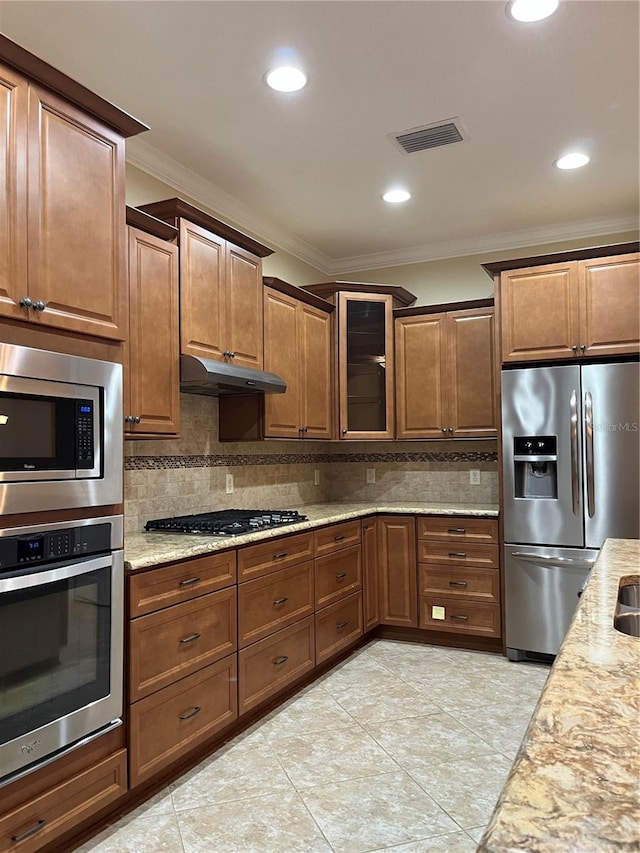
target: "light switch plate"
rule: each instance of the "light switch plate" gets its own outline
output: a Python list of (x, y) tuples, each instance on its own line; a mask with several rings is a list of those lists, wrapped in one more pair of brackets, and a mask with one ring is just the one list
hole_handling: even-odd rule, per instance
[(234, 490), (234, 483), (232, 474), (226, 474), (226, 484), (225, 486), (226, 494), (233, 494)]
[(366, 484), (374, 484), (376, 481), (376, 475), (375, 468), (366, 468)]
[(320, 470), (318, 469), (314, 469), (314, 485), (318, 486), (320, 483)]
[(471, 469), (469, 472), (469, 480), (470, 484), (475, 485), (480, 485), (480, 469)]

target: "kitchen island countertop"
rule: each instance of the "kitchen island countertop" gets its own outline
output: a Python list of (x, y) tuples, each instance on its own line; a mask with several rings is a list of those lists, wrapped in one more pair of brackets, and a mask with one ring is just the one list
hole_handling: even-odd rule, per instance
[(616, 631), (613, 621), (620, 580), (637, 581), (640, 564), (640, 540), (607, 540), (596, 562), (490, 822), (477, 849), (480, 853), (603, 853), (640, 850), (640, 639)]
[(375, 514), (440, 515), (458, 515), (482, 517), (498, 517), (498, 507), (493, 504), (438, 503), (430, 502), (387, 502), (378, 504), (353, 502), (329, 502), (299, 507), (299, 511), (307, 516), (307, 520), (284, 526), (262, 530), (234, 537), (187, 535), (164, 533), (130, 533), (126, 535), (125, 548), (125, 568), (130, 571), (142, 569), (255, 543), (266, 539), (279, 537), (338, 522)]

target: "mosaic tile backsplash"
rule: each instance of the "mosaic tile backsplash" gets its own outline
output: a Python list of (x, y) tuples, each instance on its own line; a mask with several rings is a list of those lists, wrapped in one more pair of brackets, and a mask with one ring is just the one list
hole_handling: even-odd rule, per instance
[[(438, 442), (352, 442), (274, 441), (231, 443), (217, 441), (218, 403), (216, 398), (181, 394), (181, 438), (177, 440), (126, 441), (125, 446), (125, 523), (127, 531), (139, 531), (149, 519), (228, 508), (299, 508), (302, 504), (336, 500), (364, 500), (463, 501), (469, 503), (498, 503), (496, 441)], [(471, 486), (468, 481), (470, 468), (480, 469), (480, 484)], [(233, 474), (234, 493), (225, 494), (226, 474)], [(367, 468), (375, 468), (376, 484), (366, 484)], [(319, 473), (319, 485), (313, 483), (316, 469)]]

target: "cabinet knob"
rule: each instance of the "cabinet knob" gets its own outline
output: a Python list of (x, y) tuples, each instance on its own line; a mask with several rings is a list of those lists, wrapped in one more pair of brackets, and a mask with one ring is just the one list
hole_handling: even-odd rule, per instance
[(228, 354), (230, 358), (235, 358), (236, 353), (233, 351), (229, 351)]
[(446, 435), (447, 430), (447, 429), (448, 428), (445, 427), (441, 428), (442, 433), (445, 433)]
[(448, 427), (448, 431), (451, 435), (454, 431), (452, 427)]
[(575, 353), (577, 353), (578, 349), (578, 347), (577, 345), (573, 345), (571, 348), (571, 350)]
[(134, 423), (139, 424), (141, 421), (141, 417), (139, 416), (135, 416), (134, 421)]
[(37, 300), (34, 304), (33, 306), (34, 310), (40, 312), (44, 311), (46, 307), (46, 303), (45, 302), (41, 300)]
[(585, 346), (587, 345), (580, 345), (580, 349), (582, 353), (584, 353), (587, 347)]
[(347, 434), (347, 429), (345, 428), (342, 429), (342, 434), (345, 435)]
[(25, 308), (28, 309), (32, 307), (33, 306), (33, 302), (30, 297), (26, 296), (20, 300), (20, 306)]
[(134, 423), (134, 416), (130, 415), (127, 415), (125, 418), (125, 422), (128, 423)]

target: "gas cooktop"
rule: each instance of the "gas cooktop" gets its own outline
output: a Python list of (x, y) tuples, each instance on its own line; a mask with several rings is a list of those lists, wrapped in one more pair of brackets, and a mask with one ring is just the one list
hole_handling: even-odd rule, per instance
[(243, 510), (233, 509), (213, 512), (167, 518), (148, 521), (145, 525), (145, 531), (156, 532), (194, 534), (221, 536), (235, 536), (260, 530), (283, 526), (306, 520), (307, 517), (294, 510)]

